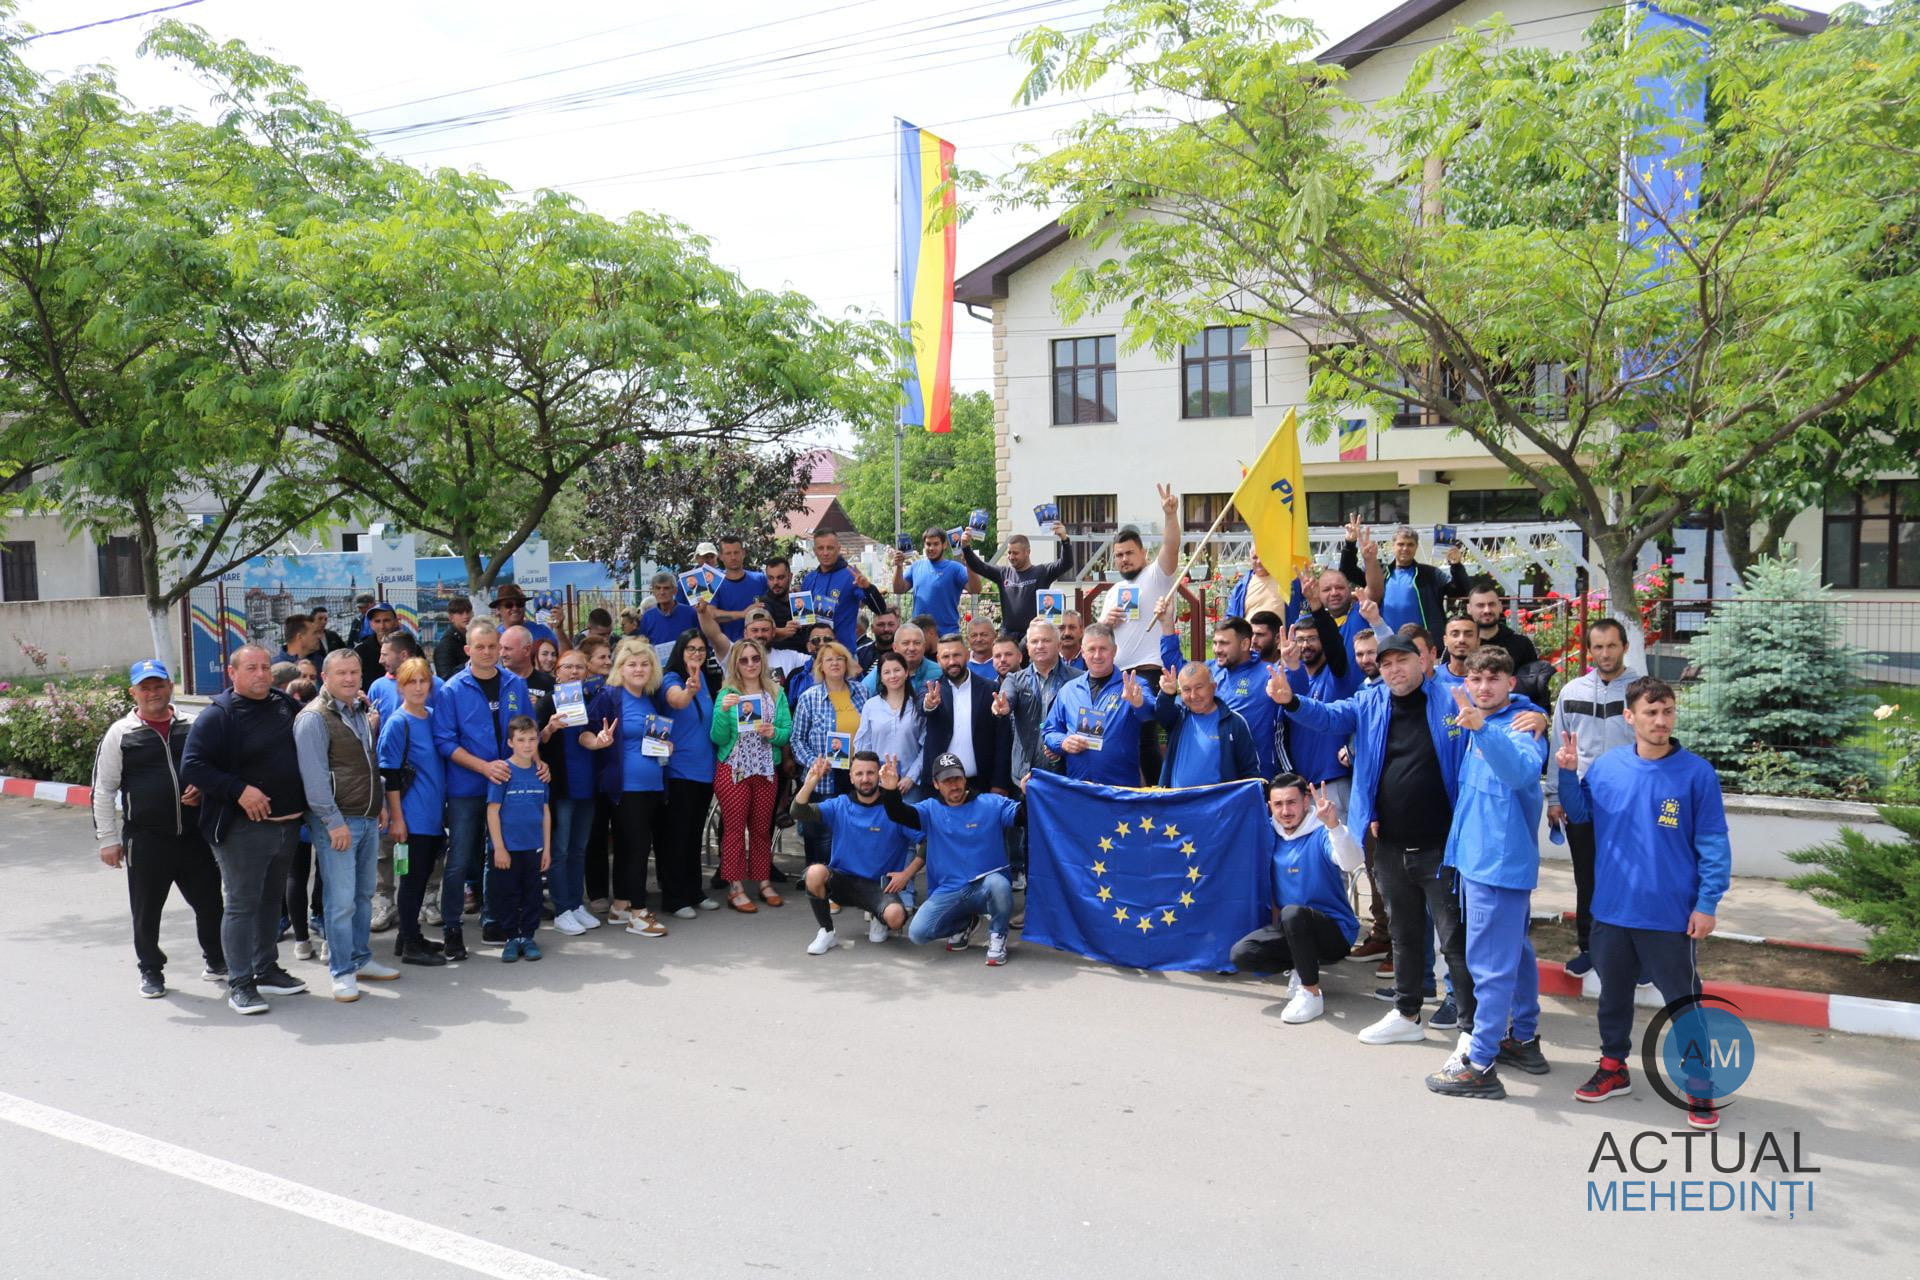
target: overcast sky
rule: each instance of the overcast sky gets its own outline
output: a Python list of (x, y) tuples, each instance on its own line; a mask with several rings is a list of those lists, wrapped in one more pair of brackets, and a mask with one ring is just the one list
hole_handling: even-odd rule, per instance
[[(642, 208), (666, 213), (714, 240), (715, 255), (758, 286), (799, 288), (831, 312), (867, 307), (891, 317), (894, 255), (892, 117), (903, 116), (956, 142), (960, 164), (995, 174), (1008, 168), (1018, 144), (1043, 142), (1089, 107), (1072, 101), (1016, 110), (1021, 65), (1008, 51), (1014, 36), (1035, 24), (1081, 27), (1099, 10), (1097, 0), (744, 0), (719, 6), (591, 0), (539, 4), (502, 0), (203, 0), (172, 15), (297, 65), (313, 89), (352, 116), (387, 152), (415, 163), (481, 169), (520, 188), (558, 187), (608, 215)], [(199, 87), (136, 56), (137, 46), (156, 16), (36, 40), (25, 54), (43, 72), (102, 62), (116, 68), (124, 92), (138, 103), (206, 107)], [(112, 18), (168, 0), (21, 0), (18, 17), (44, 32)], [(1035, 214), (983, 211), (958, 232), (962, 272), (1040, 225)], [(955, 389), (991, 387), (989, 329), (961, 312), (956, 315)], [(1329, 40), (1345, 36), (1387, 8), (1389, 0), (1297, 0)], [(458, 118), (491, 110), (498, 118), (461, 122)]]

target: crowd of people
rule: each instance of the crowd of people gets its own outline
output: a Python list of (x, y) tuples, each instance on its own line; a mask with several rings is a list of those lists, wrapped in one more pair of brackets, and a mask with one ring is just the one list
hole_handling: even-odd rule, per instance
[[(798, 826), (815, 956), (834, 951), (844, 911), (864, 912), (869, 936), (966, 950), (984, 920), (988, 966), (1006, 964), (1028, 868), (1022, 789), (1035, 770), (1112, 786), (1181, 788), (1260, 779), (1271, 819), (1271, 921), (1232, 947), (1233, 966), (1287, 981), (1286, 1024), (1322, 1016), (1324, 967), (1371, 963), (1390, 1009), (1358, 1034), (1369, 1046), (1422, 1041), (1430, 1029), (1460, 1032), (1454, 1054), (1425, 1083), (1445, 1096), (1504, 1097), (1500, 1068), (1546, 1073), (1529, 916), (1542, 811), (1570, 845), (1578, 889), (1578, 950), (1567, 971), (1600, 975), (1599, 1067), (1576, 1096), (1594, 1102), (1625, 1092), (1635, 986), (1650, 981), (1668, 1001), (1698, 991), (1693, 944), (1712, 930), (1730, 859), (1714, 771), (1672, 740), (1674, 691), (1628, 666), (1625, 629), (1603, 618), (1584, 637), (1591, 666), (1548, 699), (1534, 647), (1507, 625), (1497, 585), (1468, 578), (1456, 546), (1444, 568), (1420, 563), (1414, 530), (1397, 530), (1388, 560), (1356, 517), (1335, 564), (1281, 580), (1255, 560), (1200, 654), (1182, 650), (1179, 498), (1162, 486), (1163, 536), (1153, 553), (1134, 527), (1114, 536), (1111, 579), (1049, 617), (1039, 595), (1073, 573), (1072, 555), (1040, 565), (1017, 534), (996, 566), (936, 528), (894, 559), (896, 604), (820, 533), (803, 576), (783, 557), (750, 569), (739, 537), (699, 545), (700, 576), (658, 575), (648, 609), (618, 619), (596, 609), (571, 639), (528, 615), (525, 595), (503, 586), (482, 615), (460, 599), (431, 658), (386, 605), (368, 598), (344, 639), (319, 615), (289, 617), (280, 654), (249, 644), (231, 653), (227, 688), (189, 723), (174, 710), (169, 672), (152, 660), (130, 670), (134, 708), (100, 743), (93, 797), (102, 861), (127, 868), (142, 995), (166, 993), (159, 911), (176, 883), (196, 916), (206, 979), (225, 982), (233, 1010), (252, 1015), (307, 985), (280, 963), (279, 943), (291, 932), (296, 960), (324, 960), (336, 1001), (403, 972), (375, 955), (371, 936), (393, 926), (398, 965), (539, 961), (544, 929), (575, 936), (611, 923), (648, 940), (724, 907), (748, 915), (785, 905), (786, 877), (771, 858), (776, 829)], [(960, 610), (984, 578), (1000, 593), (998, 624)], [(718, 810), (719, 873), (703, 880), (702, 848)], [(1348, 882), (1357, 875), (1370, 886), (1365, 936)], [(1716, 1113), (1700, 1081), (1691, 1121), (1712, 1128)]]

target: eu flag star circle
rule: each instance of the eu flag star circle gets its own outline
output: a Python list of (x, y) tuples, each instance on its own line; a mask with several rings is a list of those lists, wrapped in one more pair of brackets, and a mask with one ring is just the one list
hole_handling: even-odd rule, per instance
[[(1206, 877), (1195, 860), (1199, 853), (1195, 839), (1185, 835), (1173, 824), (1156, 825), (1151, 818), (1141, 818), (1136, 823), (1118, 822), (1111, 833), (1100, 837), (1089, 865), (1094, 877), (1094, 897), (1105, 907), (1111, 908), (1108, 918), (1114, 926), (1147, 935), (1177, 924), (1180, 910), (1196, 905), (1195, 892)], [(1118, 896), (1112, 884), (1108, 883), (1110, 861), (1115, 867), (1158, 855), (1170, 855), (1185, 862), (1182, 889), (1176, 900), (1165, 902), (1130, 902)]]

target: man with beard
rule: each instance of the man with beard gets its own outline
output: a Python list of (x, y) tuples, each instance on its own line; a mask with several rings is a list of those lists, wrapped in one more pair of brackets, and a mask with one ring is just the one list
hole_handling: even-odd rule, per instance
[(1467, 598), (1467, 613), (1476, 625), (1480, 643), (1505, 649), (1513, 660), (1516, 672), (1539, 660), (1537, 649), (1529, 638), (1514, 631), (1507, 623), (1498, 584), (1488, 577), (1480, 577), (1472, 583)]
[(813, 803), (813, 790), (831, 767), (827, 756), (816, 757), (792, 803), (797, 820), (824, 823), (831, 835), (829, 862), (807, 866), (803, 883), (820, 931), (806, 949), (809, 955), (822, 955), (837, 945), (831, 902), (869, 912), (869, 943), (886, 942), (891, 930), (902, 928), (908, 917), (899, 890), (911, 884), (922, 863), (910, 854), (920, 835), (901, 826), (886, 815), (880, 785), (881, 763), (876, 753), (864, 750), (853, 755), (848, 776), (852, 792)]

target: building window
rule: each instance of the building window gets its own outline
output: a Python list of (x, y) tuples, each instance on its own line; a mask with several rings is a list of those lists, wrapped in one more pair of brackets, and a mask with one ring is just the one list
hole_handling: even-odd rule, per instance
[(36, 544), (32, 541), (0, 541), (0, 598), (9, 601), (29, 601), (38, 599)]
[(1829, 499), (1824, 516), (1823, 579), (1828, 585), (1845, 588), (1920, 588), (1920, 479), (1883, 482), (1862, 492)]
[[(1228, 512), (1219, 527), (1219, 534), (1246, 534), (1247, 527), (1237, 510), (1230, 510), (1232, 493), (1188, 493), (1182, 495), (1182, 527), (1187, 536), (1184, 540), (1181, 554), (1184, 559), (1199, 549), (1201, 539), (1211, 530), (1223, 511)], [(1218, 545), (1207, 545), (1203, 553), (1210, 577), (1218, 558)]]
[(1183, 416), (1188, 419), (1251, 416), (1251, 354), (1246, 349), (1249, 330), (1247, 326), (1222, 326), (1205, 329), (1200, 337), (1185, 344), (1182, 356), (1182, 376)]
[(1449, 493), (1448, 522), (1455, 524), (1536, 521), (1544, 518), (1538, 491), (1530, 488), (1454, 490)]
[(1056, 501), (1077, 565), (1086, 566), (1117, 529), (1117, 500), (1115, 494), (1099, 495), (1057, 495)]
[(359, 533), (345, 533), (341, 534), (342, 552), (351, 553), (360, 551), (363, 535)]
[(96, 548), (99, 573), (99, 595), (104, 596), (131, 596), (143, 594), (142, 577), (136, 542), (132, 537), (112, 536)]
[(1381, 537), (1381, 527), (1407, 523), (1410, 501), (1406, 490), (1365, 491), (1310, 491), (1308, 495), (1308, 519), (1311, 526), (1335, 527), (1344, 525), (1351, 514), (1358, 513), (1362, 522), (1375, 527), (1375, 537)]
[(1052, 345), (1052, 365), (1054, 385), (1053, 424), (1058, 425), (1117, 421), (1116, 337), (1108, 336), (1053, 340)]

